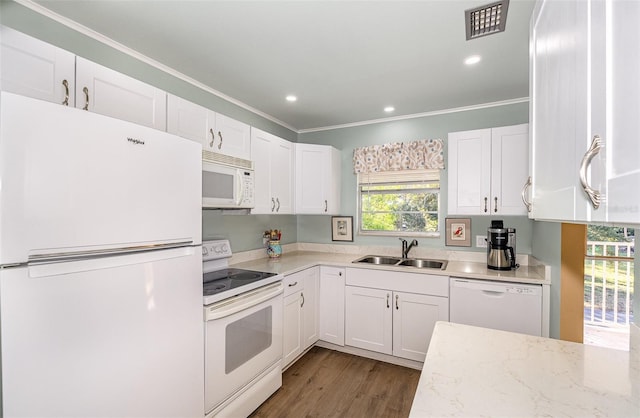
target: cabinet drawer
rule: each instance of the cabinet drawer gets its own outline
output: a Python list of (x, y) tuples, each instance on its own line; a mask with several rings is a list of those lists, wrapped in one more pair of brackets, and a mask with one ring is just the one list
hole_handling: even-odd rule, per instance
[(304, 287), (304, 277), (299, 273), (286, 276), (283, 281), (284, 287), (284, 295), (285, 297), (294, 293), (301, 291)]

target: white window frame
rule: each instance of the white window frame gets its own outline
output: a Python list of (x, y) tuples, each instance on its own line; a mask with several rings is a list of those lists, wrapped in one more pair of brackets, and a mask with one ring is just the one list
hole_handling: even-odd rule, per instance
[[(405, 237), (439, 238), (443, 228), (443, 219), (441, 195), (441, 171), (436, 169), (427, 169), (423, 170), (414, 170), (394, 171), (378, 173), (359, 173), (357, 176), (356, 186), (357, 190), (356, 196), (357, 200), (357, 234), (365, 236), (382, 236)], [(362, 230), (362, 208), (361, 185), (369, 183), (389, 183), (418, 182), (416, 181), (429, 182), (437, 181), (439, 183), (438, 194), (438, 230), (425, 232), (405, 231), (366, 231)]]

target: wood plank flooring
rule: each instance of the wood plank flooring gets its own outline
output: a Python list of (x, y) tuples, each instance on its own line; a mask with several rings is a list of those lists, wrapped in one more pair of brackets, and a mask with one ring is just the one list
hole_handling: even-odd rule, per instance
[(403, 418), (408, 417), (419, 379), (420, 371), (318, 347), (314, 347), (283, 373), (283, 386), (252, 414), (252, 418), (295, 417), (330, 417)]

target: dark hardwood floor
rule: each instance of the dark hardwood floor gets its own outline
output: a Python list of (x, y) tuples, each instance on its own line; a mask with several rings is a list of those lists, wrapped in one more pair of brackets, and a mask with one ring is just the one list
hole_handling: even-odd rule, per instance
[(313, 347), (310, 351), (283, 373), (283, 386), (252, 414), (253, 418), (294, 417), (322, 417), (379, 418), (408, 417), (420, 375), (420, 371), (318, 347)]

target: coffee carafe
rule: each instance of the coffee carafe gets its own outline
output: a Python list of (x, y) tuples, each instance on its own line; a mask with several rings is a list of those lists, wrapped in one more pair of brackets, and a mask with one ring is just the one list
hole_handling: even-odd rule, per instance
[(502, 220), (492, 220), (491, 225), (488, 229), (487, 242), (487, 268), (497, 270), (510, 270), (518, 267), (515, 256), (516, 252), (516, 230), (513, 228), (504, 228)]

